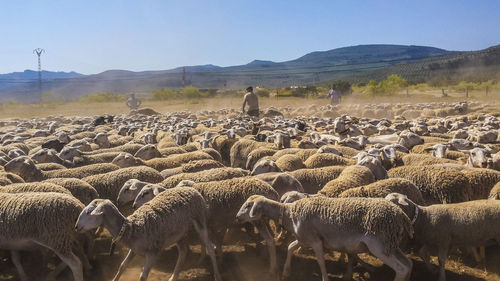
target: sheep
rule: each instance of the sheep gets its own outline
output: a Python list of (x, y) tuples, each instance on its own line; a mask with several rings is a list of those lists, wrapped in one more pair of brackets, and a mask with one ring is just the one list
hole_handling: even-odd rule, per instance
[(305, 193), (316, 193), (323, 188), (323, 186), (332, 180), (338, 177), (344, 169), (344, 166), (330, 166), (332, 167), (327, 167), (311, 169), (300, 169), (289, 173), (298, 180), (301, 184), (303, 188)]
[(48, 179), (43, 181), (43, 182), (56, 184), (63, 187), (69, 191), (73, 196), (79, 200), (84, 204), (89, 204), (93, 200), (99, 198), (99, 195), (95, 188), (86, 182), (80, 179), (74, 178), (54, 178)]
[(119, 166), (123, 168), (128, 167), (141, 165), (146, 166), (153, 168), (158, 171), (179, 167), (183, 164), (193, 160), (210, 159), (214, 158), (205, 152), (197, 151), (180, 154), (176, 154), (162, 158), (155, 158), (148, 160), (144, 160), (135, 157), (127, 153), (121, 153), (112, 160), (112, 163)]
[(471, 188), (470, 196), (469, 200), (487, 199), (489, 197), (490, 191), (500, 180), (500, 172), (489, 169), (483, 168), (475, 168), (471, 169), (465, 169), (461, 172), (468, 178)]
[(286, 154), (276, 159), (276, 161), (275, 162), (279, 169), (286, 172), (289, 171), (294, 171), (300, 169), (306, 168), (306, 167), (301, 159), (297, 155), (293, 154)]
[(85, 153), (86, 155), (97, 154), (105, 153), (110, 152), (126, 152), (131, 154), (135, 154), (138, 150), (142, 148), (145, 145), (134, 143), (126, 143), (126, 144), (119, 146), (114, 147), (105, 149), (101, 149)]
[(205, 148), (200, 150), (203, 152), (211, 156), (213, 159), (222, 163), (222, 157), (220, 153), (216, 150), (212, 148)]
[(318, 193), (322, 194), (329, 197), (337, 197), (339, 194), (348, 189), (365, 185), (375, 182), (375, 178), (372, 172), (367, 167), (356, 165), (352, 165), (354, 166), (349, 166), (344, 169), (337, 178), (330, 181), (324, 185), (324, 186)]
[(498, 152), (494, 154), (491, 159), (488, 159), (488, 163), (487, 164), (488, 168), (498, 171), (500, 171), (500, 152)]
[(107, 163), (90, 165), (76, 168), (66, 169), (47, 171), (43, 171), (37, 168), (34, 162), (30, 159), (26, 157), (19, 157), (12, 160), (8, 163), (5, 166), (6, 171), (15, 173), (25, 180), (23, 181), (29, 182), (40, 181), (51, 178), (81, 178), (97, 174), (118, 170), (120, 168), (115, 165)]
[(254, 167), (251, 172), (251, 174), (252, 176), (264, 173), (275, 172), (281, 172), (277, 165), (274, 161), (270, 160), (263, 159), (256, 163)]
[(222, 168), (225, 166), (220, 162), (215, 160), (207, 159), (203, 159), (201, 160), (193, 160), (185, 164), (182, 164), (180, 167), (167, 169), (161, 171), (161, 175), (165, 178), (167, 178), (174, 175), (182, 173), (191, 173), (217, 168)]
[(149, 184), (148, 182), (142, 181), (135, 179), (129, 179), (124, 183), (119, 192), (116, 201), (118, 205), (118, 206), (122, 206), (129, 202), (131, 202), (136, 198), (139, 193), (145, 186)]
[(274, 188), (280, 197), (287, 192), (293, 191), (304, 192), (303, 188), (300, 182), (295, 178), (291, 175), (287, 173), (277, 172), (272, 172), (268, 173), (262, 173), (255, 176), (255, 177), (268, 183)]
[(271, 148), (273, 144), (258, 142), (246, 139), (241, 139), (235, 143), (231, 148), (230, 153), (230, 157), (231, 167), (236, 168), (245, 168), (247, 163), (248, 155), (254, 150), (260, 147), (264, 147)]
[(425, 205), (425, 202), (421, 193), (417, 187), (413, 183), (408, 180), (401, 178), (389, 178), (371, 183), (371, 184), (354, 188), (350, 188), (344, 191), (338, 195), (339, 198), (350, 197), (362, 197), (381, 198), (385, 198), (388, 194), (393, 193), (398, 193), (406, 195), (411, 200), (419, 205)]
[(446, 281), (445, 270), (445, 265), (449, 250), (452, 246), (469, 247), (485, 246), (492, 241), (499, 241), (500, 237), (500, 230), (497, 226), (500, 219), (500, 202), (495, 200), (478, 200), (466, 202), (450, 204), (438, 204), (425, 207), (416, 204), (409, 199), (404, 195), (396, 193), (390, 193), (385, 199), (400, 207), (412, 220), (413, 226), (415, 233), (414, 238), (421, 245), (420, 254), (430, 270), (429, 255), (430, 253), (437, 251), (439, 263), (439, 281)]
[(468, 179), (462, 172), (437, 166), (404, 166), (391, 169), (388, 173), (390, 178), (404, 178), (410, 180), (418, 187), (422, 194), (424, 201), (428, 204), (433, 204), (456, 203), (468, 201), (470, 196), (471, 187)]
[[(238, 210), (248, 197), (252, 195), (261, 195), (278, 201), (279, 197), (277, 193), (270, 185), (263, 181), (250, 177), (241, 177), (217, 181), (193, 183), (192, 187), (200, 192), (205, 199), (209, 207), (209, 214), (208, 224), (217, 250), (221, 255), (224, 236), (228, 228), (235, 226), (235, 217)], [(274, 240), (269, 231), (267, 223), (259, 222), (254, 224), (258, 229), (260, 233), (266, 241), (270, 258), (270, 272), (274, 272), (277, 268)], [(152, 192), (148, 192), (149, 198), (145, 198), (139, 199), (141, 194), (138, 194), (135, 204), (139, 204), (156, 195)]]
[(354, 164), (354, 160), (345, 158), (334, 154), (326, 153), (317, 153), (312, 155), (304, 162), (304, 163), (307, 168), (318, 168), (328, 166), (343, 166), (352, 165)]
[(402, 157), (402, 161), (405, 166), (417, 166), (430, 165), (447, 163), (460, 164), (460, 162), (449, 159), (444, 158), (440, 158), (425, 154), (417, 154), (411, 153)]
[(14, 183), (24, 183), (24, 180), (19, 176), (13, 173), (10, 173), (0, 172), (0, 186), (2, 186)]
[(73, 254), (72, 247), (76, 239), (76, 234), (74, 231), (74, 223), (78, 217), (84, 206), (83, 204), (73, 197), (65, 194), (48, 192), (32, 192), (17, 194), (4, 193), (0, 192), (0, 221), (2, 221), (2, 226), (0, 229), (0, 244), (2, 249), (11, 250), (13, 262), (22, 280), (28, 280), (27, 276), (22, 267), (18, 250), (29, 250), (35, 245), (41, 246), (52, 250), (64, 263), (70, 267), (75, 281), (83, 281), (83, 277), (82, 264), (79, 258)]
[(53, 183), (39, 182), (32, 182), (30, 183), (17, 183), (4, 186), (0, 187), (0, 192), (9, 193), (15, 193), (38, 192), (48, 192), (59, 193), (68, 195), (73, 196), (68, 190), (61, 186)]
[(138, 166), (136, 167), (122, 168), (111, 172), (85, 177), (82, 180), (88, 183), (93, 187), (94, 187), (102, 199), (106, 199), (115, 200), (117, 197), (120, 190), (126, 181), (130, 179), (137, 179), (143, 181), (147, 181), (151, 183), (160, 183), (163, 179), (159, 172), (149, 167), (143, 166)]
[(41, 170), (42, 171), (48, 171), (57, 170), (66, 169), (66, 167), (60, 164), (54, 163), (41, 163), (39, 164), (35, 164), (37, 168)]
[(181, 268), (184, 262), (188, 248), (185, 237), (191, 227), (195, 229), (208, 250), (216, 280), (220, 281), (221, 279), (216, 262), (212, 243), (208, 237), (206, 218), (207, 212), (205, 200), (194, 188), (174, 188), (165, 191), (127, 217), (123, 216), (113, 204), (108, 200), (97, 199), (93, 201), (81, 212), (75, 227), (80, 232), (87, 231), (103, 225), (107, 228), (113, 237), (113, 241), (122, 244), (130, 249), (113, 280), (118, 280), (133, 257), (137, 254), (145, 256), (145, 263), (140, 277), (141, 281), (147, 280), (150, 271), (158, 255), (160, 249), (176, 244), (179, 251), (178, 258), (174, 271), (169, 280), (173, 281), (177, 280)]
[(257, 162), (266, 156), (271, 156), (275, 154), (276, 153), (276, 149), (272, 148), (262, 147), (254, 150), (250, 152), (247, 158), (247, 161), (245, 166), (247, 170), (252, 170)]
[(488, 198), (492, 200), (500, 200), (500, 182), (496, 184), (495, 185), (490, 191), (490, 193), (488, 197)]
[[(293, 251), (301, 245), (312, 247), (321, 270), (323, 281), (328, 281), (328, 276), (325, 265), (323, 247), (348, 252), (351, 257), (358, 253), (368, 251), (392, 268), (397, 273), (394, 280), (401, 281), (409, 279), (412, 267), (412, 263), (399, 248), (402, 241), (413, 234), (410, 219), (400, 209), (383, 199), (375, 198), (329, 198), (320, 196), (305, 198), (289, 204), (284, 204), (259, 196), (251, 196), (241, 207), (236, 216), (238, 220), (243, 222), (256, 221), (266, 218), (273, 220), (295, 235), (296, 240), (289, 244), (287, 256), (282, 276), (289, 276)], [(348, 259), (350, 263), (344, 278), (347, 280), (351, 278), (352, 272), (352, 259)]]
[(184, 173), (175, 175), (165, 179), (159, 184), (166, 188), (170, 188), (174, 187), (183, 180), (191, 180), (195, 182), (199, 182), (218, 181), (238, 177), (242, 177), (248, 175), (247, 171), (237, 168), (231, 168), (228, 167), (224, 168), (218, 168), (207, 170), (202, 171), (194, 173)]

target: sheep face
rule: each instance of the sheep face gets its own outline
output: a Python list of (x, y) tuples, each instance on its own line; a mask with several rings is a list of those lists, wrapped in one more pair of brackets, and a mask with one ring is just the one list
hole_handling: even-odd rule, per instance
[(343, 154), (335, 148), (325, 145), (319, 148), (317, 153), (331, 153), (339, 156), (343, 156)]
[(17, 149), (13, 149), (8, 152), (7, 156), (12, 159), (20, 156), (24, 156), (26, 155), (23, 150)]
[(399, 136), (399, 138), (398, 143), (403, 146), (409, 149), (410, 149), (417, 145), (425, 143), (424, 142), (424, 140), (418, 135), (414, 133), (407, 131), (403, 131)]
[(81, 153), (78, 148), (74, 147), (64, 147), (59, 154), (59, 157), (64, 160), (69, 161), (73, 161), (74, 157), (81, 157)]
[(45, 149), (45, 148), (38, 151), (31, 156), (31, 159), (39, 163), (52, 163), (50, 162), (57, 163), (61, 163), (61, 158), (58, 157), (56, 151), (52, 149)]
[(398, 193), (390, 193), (384, 198), (387, 200), (395, 204), (400, 207), (403, 211), (411, 220), (415, 220), (416, 219), (415, 214), (416, 216), (416, 208), (418, 208), (418, 206), (405, 195)]
[(375, 157), (371, 155), (368, 154), (356, 163), (359, 165), (364, 166), (370, 169), (374, 175), (376, 179), (377, 180), (384, 179), (388, 178), (387, 171), (383, 166), (381, 161), (379, 157)]
[(251, 175), (255, 175), (272, 172), (281, 172), (281, 171), (275, 162), (271, 160), (261, 160), (255, 165), (251, 173)]
[(299, 200), (304, 198), (308, 198), (308, 196), (307, 194), (296, 191), (291, 191), (287, 192), (281, 196), (280, 201), (282, 203), (292, 203)]
[(36, 166), (34, 162), (29, 157), (25, 156), (21, 156), (14, 159), (13, 159), (6, 164), (5, 164), (4, 168), (6, 172), (10, 172), (18, 175), (24, 179), (31, 179), (38, 173), (40, 173), (40, 171)]
[(118, 155), (112, 160), (112, 164), (114, 164), (120, 167), (121, 168), (123, 168), (135, 166), (136, 162), (136, 160), (134, 156), (129, 153), (123, 152)]
[(85, 232), (96, 228), (102, 225), (104, 221), (104, 214), (105, 210), (108, 206), (112, 205), (111, 201), (107, 200), (99, 199), (95, 199), (87, 206), (83, 209), (79, 216), (75, 226), (76, 231), (81, 232)]
[(140, 149), (135, 153), (134, 157), (140, 158), (144, 160), (149, 160), (155, 158), (161, 157), (162, 155), (154, 145), (153, 145), (150, 144), (146, 145)]
[(137, 208), (136, 209), (140, 207), (151, 200), (155, 197), (160, 193), (166, 190), (166, 189), (157, 185), (152, 184), (148, 184), (138, 193), (135, 199), (133, 204), (133, 208)]
[(147, 182), (143, 182), (136, 179), (128, 179), (124, 184), (120, 190), (118, 195), (117, 200), (118, 205), (121, 205), (134, 201), (134, 200), (142, 189), (148, 184)]
[(94, 138), (94, 143), (98, 145), (101, 148), (108, 148), (111, 146), (109, 141), (108, 136), (106, 133), (98, 133)]
[(467, 150), (462, 150), (462, 152), (470, 154), (467, 161), (467, 165), (470, 167), (486, 168), (488, 164), (488, 158), (490, 155), (490, 153), (484, 149), (478, 148), (473, 148), (475, 149)]
[(258, 195), (253, 195), (248, 198), (246, 202), (242, 205), (236, 216), (237, 221), (241, 223), (249, 222), (253, 221), (260, 220), (262, 216), (262, 207), (259, 203), (259, 201), (265, 200), (265, 197)]

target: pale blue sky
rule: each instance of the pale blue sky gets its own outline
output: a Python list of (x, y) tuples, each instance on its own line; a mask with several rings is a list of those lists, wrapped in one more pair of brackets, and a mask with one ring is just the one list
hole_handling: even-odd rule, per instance
[(55, 71), (75, 71), (86, 74), (97, 73), (111, 69), (124, 69), (136, 71), (168, 69), (183, 65), (214, 64), (222, 66), (245, 64), (255, 59), (279, 61), (294, 59), (312, 51), (325, 50), (352, 45), (380, 43), (433, 46), (451, 50), (476, 50), (500, 43), (500, 0), (418, 0), (413, 1), (393, 0), (296, 1), (292, 0), (205, 0), (155, 0), (132, 1), (118, 0), (56, 0), (50, 1), (0, 0), (0, 73), (36, 69), (36, 56), (31, 53), (33, 49), (39, 47), (46, 49), (47, 53), (42, 56), (43, 69)]

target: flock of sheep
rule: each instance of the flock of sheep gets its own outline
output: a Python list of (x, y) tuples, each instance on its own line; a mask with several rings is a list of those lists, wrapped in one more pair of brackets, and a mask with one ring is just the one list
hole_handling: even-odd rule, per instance
[[(340, 252), (348, 260), (344, 280), (351, 280), (355, 264), (370, 268), (357, 254), (369, 253), (391, 268), (397, 281), (410, 280), (413, 264), (407, 253), (419, 254), (431, 271), (430, 256), (438, 256), (438, 280), (445, 281), (445, 263), (451, 251), (485, 262), (485, 247), (500, 243), (500, 125), (500, 114), (495, 105), (462, 102), (458, 103), (378, 104), (266, 109), (258, 120), (229, 109), (214, 111), (157, 113), (150, 109), (137, 110), (126, 115), (87, 117), (82, 116), (0, 120), (0, 257), (10, 259), (22, 281), (29, 280), (21, 259), (33, 251), (43, 251), (42, 264), (55, 255), (61, 261), (46, 278), (54, 280), (69, 266), (75, 281), (82, 281), (95, 256), (95, 239), (104, 236), (112, 256), (116, 244), (130, 250), (112, 279), (118, 280), (136, 254), (145, 257), (140, 281), (146, 280), (161, 251), (175, 245), (178, 250), (177, 262), (169, 281), (177, 280), (193, 245), (201, 245), (201, 259), (210, 259), (210, 273), (216, 281), (226, 279), (219, 271), (227, 232), (240, 232), (246, 239), (243, 243), (266, 243), (270, 276), (285, 278), (291, 274), (292, 259), (296, 251), (312, 251), (319, 265), (322, 281), (329, 280), (324, 254), (333, 251)], [(278, 263), (278, 251), (286, 251), (285, 265)]]

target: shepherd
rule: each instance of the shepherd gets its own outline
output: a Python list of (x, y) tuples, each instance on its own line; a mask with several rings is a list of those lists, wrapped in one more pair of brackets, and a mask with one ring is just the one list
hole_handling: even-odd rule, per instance
[(247, 92), (244, 97), (244, 99), (242, 109), (243, 113), (245, 113), (245, 107), (247, 103), (249, 107), (247, 112), (246, 113), (250, 116), (259, 118), (259, 110), (258, 99), (257, 95), (253, 92), (253, 88), (254, 87), (250, 86), (246, 89)]

